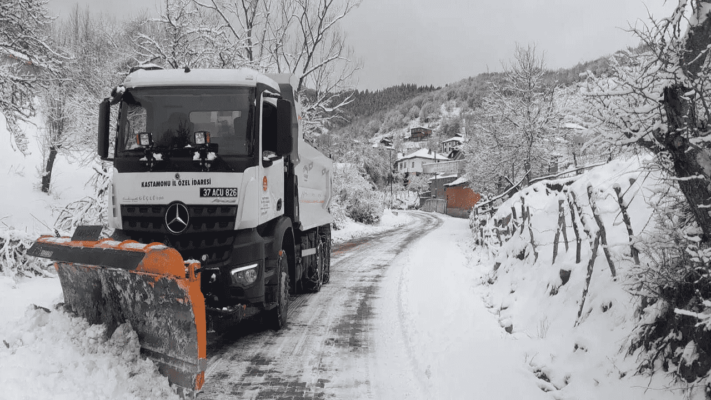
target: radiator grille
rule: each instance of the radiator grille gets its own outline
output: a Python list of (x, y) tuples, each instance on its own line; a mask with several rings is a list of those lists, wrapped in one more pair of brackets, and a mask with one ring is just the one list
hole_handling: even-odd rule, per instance
[(142, 243), (161, 242), (179, 251), (184, 259), (194, 259), (202, 261), (202, 256), (207, 254), (208, 258), (202, 265), (211, 265), (223, 263), (229, 260), (234, 241), (235, 220), (237, 212), (237, 206), (187, 206), (190, 217), (188, 228), (180, 235), (170, 234), (166, 227), (165, 220), (165, 215), (168, 205), (121, 205), (121, 212), (123, 230), (133, 239)]

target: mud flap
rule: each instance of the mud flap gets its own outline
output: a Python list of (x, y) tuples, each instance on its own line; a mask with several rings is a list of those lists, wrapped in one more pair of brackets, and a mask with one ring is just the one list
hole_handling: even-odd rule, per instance
[(194, 272), (200, 266), (197, 262), (186, 265), (178, 252), (159, 243), (145, 245), (130, 241), (120, 242), (109, 240), (95, 241), (72, 241), (68, 238), (41, 237), (29, 250), (27, 254), (54, 260), (60, 278), (66, 305), (93, 324), (106, 324), (110, 335), (121, 323), (129, 322), (138, 335), (142, 353), (156, 362), (161, 373), (169, 378), (170, 382), (181, 387), (183, 393), (195, 393), (203, 386), (206, 366), (206, 326), (204, 298), (200, 289), (200, 281)]

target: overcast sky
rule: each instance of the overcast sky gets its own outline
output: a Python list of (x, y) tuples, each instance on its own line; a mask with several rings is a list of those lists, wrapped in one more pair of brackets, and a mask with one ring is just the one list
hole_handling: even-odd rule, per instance
[[(348, 41), (363, 62), (364, 68), (359, 73), (359, 89), (377, 89), (402, 83), (442, 86), (487, 71), (501, 71), (501, 61), (511, 60), (516, 42), (523, 45), (535, 44), (538, 50), (544, 52), (548, 68), (570, 67), (582, 61), (588, 61), (637, 43), (636, 39), (624, 29), (640, 20), (646, 21), (649, 12), (658, 17), (669, 15), (675, 1), (658, 0), (547, 0), (362, 0), (362, 4), (343, 21), (342, 26), (347, 33)], [(92, 11), (109, 13), (121, 17), (139, 14), (143, 9), (156, 14), (159, 0), (49, 0), (50, 11), (56, 14), (63, 14), (75, 4), (88, 5)]]

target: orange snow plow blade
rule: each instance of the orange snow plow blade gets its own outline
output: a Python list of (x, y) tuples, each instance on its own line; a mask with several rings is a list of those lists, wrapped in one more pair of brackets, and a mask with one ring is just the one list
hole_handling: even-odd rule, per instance
[(107, 239), (96, 241), (73, 241), (69, 238), (43, 236), (28, 250), (28, 254), (53, 260), (59, 275), (66, 305), (93, 324), (105, 323), (110, 334), (120, 324), (129, 322), (138, 335), (142, 353), (156, 362), (161, 373), (169, 378), (170, 382), (179, 386), (184, 394), (195, 393), (203, 386), (206, 366), (206, 322), (204, 298), (200, 288), (200, 280), (194, 273), (199, 266), (198, 262), (186, 264), (178, 252), (159, 243), (145, 245), (132, 241), (119, 242)]

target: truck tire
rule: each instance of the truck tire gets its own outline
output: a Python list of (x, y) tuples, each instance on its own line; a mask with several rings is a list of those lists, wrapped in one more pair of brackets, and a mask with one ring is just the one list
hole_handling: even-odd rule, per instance
[(286, 326), (289, 302), (289, 278), (286, 254), (286, 250), (283, 250), (279, 253), (284, 255), (280, 256), (277, 265), (277, 269), (276, 273), (278, 277), (278, 289), (276, 297), (277, 303), (276, 307), (269, 311), (268, 320), (269, 325), (275, 330), (279, 330)]
[(327, 284), (330, 280), (330, 258), (331, 254), (330, 235), (328, 237), (324, 236), (321, 237), (322, 242), (322, 246), (320, 246), (322, 250), (322, 254), (321, 256), (323, 260), (323, 272), (322, 283)]
[(323, 246), (320, 241), (316, 248), (315, 259), (316, 269), (311, 277), (307, 276), (304, 280), (304, 285), (306, 289), (310, 292), (315, 293), (320, 291), (323, 281), (324, 264), (323, 253)]
[(323, 260), (323, 278), (322, 280), (323, 284), (327, 284), (330, 280), (331, 237), (331, 229), (330, 225), (324, 225), (319, 229), (320, 237), (319, 239), (323, 246), (322, 256)]

